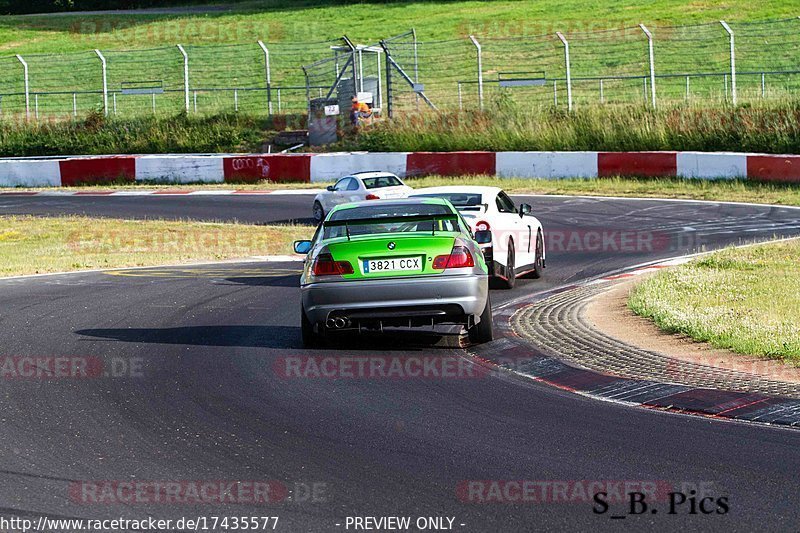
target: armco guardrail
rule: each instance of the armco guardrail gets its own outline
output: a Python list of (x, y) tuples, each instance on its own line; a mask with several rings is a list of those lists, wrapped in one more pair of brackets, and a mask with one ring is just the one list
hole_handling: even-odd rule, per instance
[(575, 177), (644, 176), (648, 177), (723, 178), (743, 178), (762, 181), (800, 183), (800, 155), (777, 155), (734, 153), (673, 152), (406, 152), (381, 153), (356, 152), (317, 154), (251, 154), (103, 156), (36, 159), (0, 159), (0, 187), (36, 187), (145, 182), (164, 183), (236, 183), (265, 181), (302, 183), (331, 181), (348, 173), (376, 170), (390, 171), (400, 176), (416, 176), (433, 175), (456, 176), (481, 174), (509, 178), (555, 179)]

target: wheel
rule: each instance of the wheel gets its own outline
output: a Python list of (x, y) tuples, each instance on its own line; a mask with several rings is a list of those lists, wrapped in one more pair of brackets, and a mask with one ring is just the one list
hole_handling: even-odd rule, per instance
[(513, 242), (510, 238), (508, 244), (508, 252), (505, 271), (506, 279), (501, 281), (501, 286), (506, 289), (512, 289), (515, 285), (516, 274), (514, 270), (515, 266), (515, 254)]
[(480, 317), (480, 321), (469, 330), (469, 338), (472, 343), (479, 344), (485, 343), (493, 340), (493, 335), (492, 312), (490, 299), (487, 291), (487, 299), (485, 307)]
[(534, 269), (531, 274), (532, 278), (538, 279), (542, 277), (544, 266), (544, 241), (543, 236), (541, 230), (537, 234), (536, 246), (535, 251), (536, 255), (535, 260)]
[(322, 222), (325, 216), (324, 209), (319, 201), (315, 201), (313, 205), (313, 216), (314, 220), (318, 223)]
[(322, 343), (323, 335), (314, 331), (314, 325), (309, 320), (301, 304), (301, 329), (302, 343), (305, 348), (312, 348), (317, 347)]

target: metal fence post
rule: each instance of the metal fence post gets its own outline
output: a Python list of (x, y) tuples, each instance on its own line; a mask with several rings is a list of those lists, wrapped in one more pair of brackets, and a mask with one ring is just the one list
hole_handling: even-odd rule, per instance
[(565, 59), (566, 73), (567, 95), (568, 103), (568, 111), (572, 111), (573, 102), (572, 97), (571, 70), (570, 63), (569, 44), (567, 40), (561, 32), (556, 32), (556, 34), (563, 44), (564, 46)]
[(363, 50), (360, 44), (357, 50), (359, 77), (359, 88), (360, 92), (364, 92), (364, 86), (363, 82), (364, 78), (363, 71)]
[(265, 44), (259, 39), (258, 43), (264, 53), (265, 59), (266, 83), (267, 90), (268, 112), (271, 116), (273, 113), (272, 101), (271, 88), (271, 77), (270, 58), (269, 51)]
[(644, 24), (638, 24), (643, 31), (648, 39), (649, 59), (650, 84), (651, 90), (652, 107), (655, 109), (657, 105), (655, 77), (654, 57), (653, 38), (651, 33)]
[(558, 107), (558, 99), (557, 84), (557, 80), (553, 80), (553, 89), (554, 107)]
[(21, 55), (17, 54), (16, 53), (16, 57), (23, 66), (24, 76), (25, 107), (26, 109), (26, 119), (30, 119), (30, 103), (29, 80), (29, 71), (27, 62), (23, 59)]
[[(412, 28), (413, 47), (414, 61), (414, 82), (415, 84), (419, 83), (419, 69), (418, 42), (416, 30), (415, 28)], [(417, 111), (419, 111), (419, 94), (415, 92), (415, 99)]]
[(345, 34), (342, 38), (343, 40), (350, 50), (352, 61), (353, 89), (353, 96), (357, 95), (359, 91), (359, 87), (363, 86), (363, 82), (359, 82), (359, 65), (357, 65), (359, 57), (359, 51), (349, 38)]
[(310, 123), (311, 111), (311, 106), (310, 99), (311, 101), (310, 88), (310, 81), (308, 72), (305, 66), (301, 66), (304, 74), (305, 82), (306, 95), (307, 105), (307, 110), (308, 120)]
[(470, 34), (469, 38), (472, 42), (476, 48), (477, 52), (478, 85), (478, 90), (480, 111), (484, 109), (484, 88), (483, 84), (482, 61), (482, 48), (480, 44), (474, 36)]
[(392, 120), (393, 117), (393, 101), (394, 95), (392, 77), (392, 65), (389, 57), (390, 53), (385, 41), (381, 41), (380, 44), (386, 57), (385, 59), (386, 79), (386, 91), (387, 113), (387, 117)]
[(103, 97), (104, 113), (107, 117), (109, 113), (108, 104), (108, 95), (107, 72), (107, 63), (106, 59), (99, 49), (95, 49), (94, 51), (101, 60), (102, 68)]
[(737, 105), (736, 71), (735, 62), (735, 52), (734, 33), (730, 27), (726, 22), (721, 20), (720, 23), (729, 35), (730, 43), (730, 57), (731, 79), (731, 90), (732, 102), (734, 106)]
[(725, 100), (727, 101), (728, 97), (728, 75), (727, 73), (723, 75), (724, 87)]
[(384, 96), (383, 92), (382, 81), (382, 75), (381, 54), (380, 52), (376, 53), (377, 61), (377, 81), (378, 101), (378, 105), (381, 110), (383, 109)]
[(189, 64), (188, 55), (182, 45), (178, 44), (177, 46), (181, 53), (183, 57), (184, 63), (184, 85), (185, 107), (185, 111), (188, 113), (190, 110), (189, 83)]

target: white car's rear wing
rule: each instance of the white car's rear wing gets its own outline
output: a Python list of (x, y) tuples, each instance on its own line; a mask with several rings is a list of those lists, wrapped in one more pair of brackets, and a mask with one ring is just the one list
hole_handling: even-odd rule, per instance
[(460, 206), (455, 206), (458, 211), (463, 213), (472, 212), (484, 213), (488, 212), (488, 204), (478, 204), (480, 205)]

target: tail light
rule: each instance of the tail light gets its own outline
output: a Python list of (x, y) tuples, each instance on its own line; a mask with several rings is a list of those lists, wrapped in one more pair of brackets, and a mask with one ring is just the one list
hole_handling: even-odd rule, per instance
[(367, 200), (378, 200), (381, 198), (377, 195), (373, 194), (367, 194), (365, 198)]
[(489, 223), (485, 221), (480, 221), (475, 224), (475, 231), (488, 231), (492, 228), (491, 227)]
[(463, 246), (454, 246), (450, 254), (448, 255), (441, 255), (434, 258), (433, 265), (434, 270), (435, 269), (466, 268), (475, 266), (474, 260), (471, 254), (467, 248)]
[(354, 272), (352, 265), (347, 261), (334, 261), (330, 254), (325, 253), (323, 254), (319, 254), (312, 265), (312, 274), (315, 276), (338, 275), (353, 274)]

